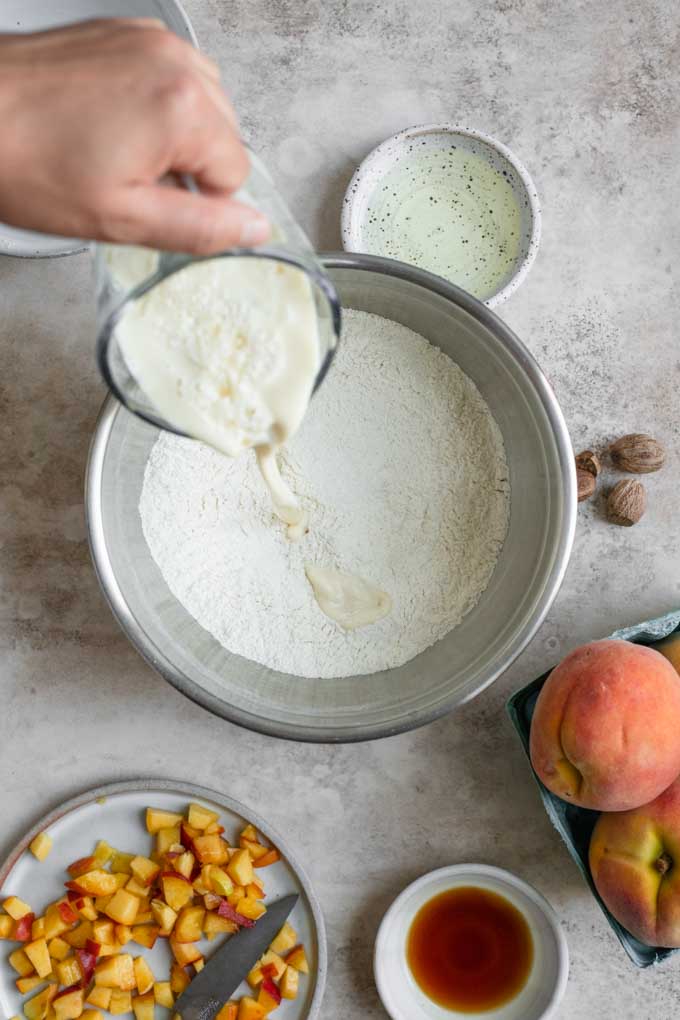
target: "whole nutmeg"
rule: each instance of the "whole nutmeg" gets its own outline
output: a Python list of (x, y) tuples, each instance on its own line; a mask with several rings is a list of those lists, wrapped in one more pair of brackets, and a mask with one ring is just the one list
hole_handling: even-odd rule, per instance
[(607, 515), (610, 522), (624, 526), (631, 526), (637, 523), (645, 513), (646, 507), (646, 492), (642, 483), (636, 480), (624, 479), (615, 484), (609, 493), (607, 500)]
[(588, 472), (596, 478), (601, 473), (601, 463), (596, 453), (590, 450), (586, 450), (576, 455), (575, 459), (577, 468)]
[(629, 434), (620, 438), (610, 446), (610, 452), (614, 465), (621, 470), (633, 473), (649, 473), (657, 471), (663, 466), (665, 459), (665, 450), (661, 443), (649, 435), (643, 434)]
[(577, 479), (577, 498), (579, 503), (588, 499), (594, 494), (596, 487), (596, 479), (594, 475), (585, 469), (577, 467), (576, 471)]

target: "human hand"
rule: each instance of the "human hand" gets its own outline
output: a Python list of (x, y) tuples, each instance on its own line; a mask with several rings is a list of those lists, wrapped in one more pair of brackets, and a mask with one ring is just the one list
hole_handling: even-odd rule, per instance
[[(0, 163), (0, 219), (15, 226), (52, 233), (208, 255), (231, 246), (252, 246), (266, 240), (270, 230), (264, 216), (230, 197), (248, 175), (248, 158), (239, 136), (234, 112), (220, 84), (218, 66), (154, 19), (96, 20), (32, 35), (0, 35), (0, 121), (4, 127)], [(198, 194), (159, 182), (167, 174), (192, 174), (201, 190)]]

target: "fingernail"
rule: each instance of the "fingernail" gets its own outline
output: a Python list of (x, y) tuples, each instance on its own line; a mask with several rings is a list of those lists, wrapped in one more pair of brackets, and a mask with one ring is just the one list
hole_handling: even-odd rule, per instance
[(248, 219), (242, 226), (240, 242), (243, 247), (253, 247), (263, 243), (269, 238), (271, 232), (269, 223), (264, 217), (259, 215)]

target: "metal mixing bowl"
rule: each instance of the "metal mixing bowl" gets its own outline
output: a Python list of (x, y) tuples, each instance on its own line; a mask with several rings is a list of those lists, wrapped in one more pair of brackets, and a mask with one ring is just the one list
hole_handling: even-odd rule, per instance
[(228, 652), (192, 618), (170, 592), (150, 554), (142, 532), (138, 506), (145, 465), (159, 431), (125, 411), (111, 396), (104, 404), (91, 446), (86, 482), (86, 508), (92, 557), (102, 588), (120, 625), (142, 656), (176, 688), (211, 711), (237, 723), (274, 736), (311, 741), (350, 741), (386, 736), (427, 723), (476, 695), (498, 677), (529, 642), (547, 613), (562, 580), (572, 546), (576, 512), (575, 472), (569, 435), (555, 397), (539, 367), (510, 329), (481, 303), (445, 280), (399, 262), (350, 253), (323, 259), (344, 306), (375, 313), (402, 323), (444, 350), (478, 386), (503, 433), (511, 481), (511, 515), (508, 535), (489, 585), (476, 607), (444, 638), (398, 669), (326, 681), (285, 675)]

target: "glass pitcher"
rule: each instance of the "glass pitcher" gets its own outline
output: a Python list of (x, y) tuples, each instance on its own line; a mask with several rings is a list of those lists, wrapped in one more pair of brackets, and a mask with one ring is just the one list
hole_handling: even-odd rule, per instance
[[(202, 257), (99, 243), (94, 246), (94, 267), (97, 304), (97, 360), (102, 375), (110, 390), (124, 406), (139, 417), (162, 429), (183, 434), (173, 423), (164, 419), (140, 386), (128, 367), (117, 339), (117, 325), (130, 303), (139, 300), (168, 277), (198, 262), (230, 258), (274, 260), (302, 270), (310, 281), (318, 320), (319, 356), (314, 391), (319, 387), (329, 368), (339, 340), (341, 315), (338, 295), (309, 241), (278, 193), (261, 161), (250, 151), (250, 174), (244, 185), (233, 197), (254, 206), (268, 218), (272, 229), (271, 237), (267, 244), (254, 249), (232, 248), (216, 255)], [(185, 187), (196, 187), (190, 180), (184, 180)]]

